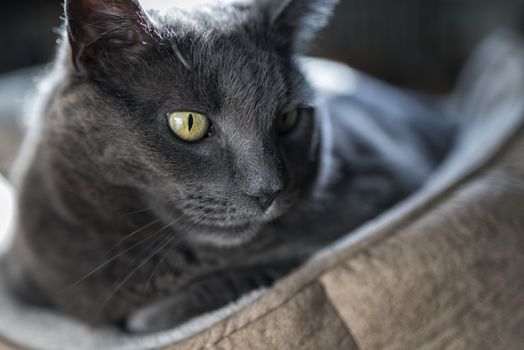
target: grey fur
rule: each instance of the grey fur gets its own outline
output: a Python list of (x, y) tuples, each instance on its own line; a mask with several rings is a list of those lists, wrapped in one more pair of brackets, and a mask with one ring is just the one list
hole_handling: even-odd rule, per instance
[[(379, 85), (375, 94), (380, 101), (379, 105), (355, 96), (313, 92), (301, 72), (295, 54), (325, 22), (335, 2), (331, 0), (291, 1), (281, 9), (277, 0), (198, 9), (188, 13), (175, 10), (165, 14), (144, 12), (132, 1), (75, 0), (67, 3), (69, 41), (65, 40), (55, 65), (54, 83), (41, 112), (41, 126), (38, 137), (27, 141), (25, 156), (19, 163), (20, 172), (18, 232), (8, 265), (20, 267), (12, 275), (13, 286), (82, 320), (98, 326), (123, 322), (132, 332), (166, 329), (200, 313), (217, 308), (260, 286), (268, 286), (301, 263), (320, 247), (381, 212), (416, 189), (444, 155), (450, 142), (450, 129), (427, 109), (413, 101), (400, 99), (388, 101), (392, 91)], [(190, 145), (178, 139), (167, 129), (165, 114), (178, 110), (198, 110), (211, 118), (214, 127), (211, 137)], [(302, 115), (296, 128), (286, 136), (277, 136), (273, 126), (276, 117), (298, 106)], [(257, 199), (269, 194), (277, 196), (268, 210), (262, 210)], [(412, 114), (398, 114), (388, 109), (401, 101)]]
[(280, 1), (268, 0), (261, 0), (269, 3), (272, 10), (272, 14), (270, 23), (281, 33), (285, 33), (288, 40), (288, 44), (297, 52), (306, 50), (314, 37), (317, 31), (324, 27), (338, 2), (338, 0), (326, 0), (322, 1), (314, 0), (286, 0)]

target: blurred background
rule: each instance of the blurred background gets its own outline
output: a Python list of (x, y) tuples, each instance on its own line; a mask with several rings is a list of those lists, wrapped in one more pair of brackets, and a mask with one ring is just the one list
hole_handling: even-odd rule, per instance
[[(464, 61), (476, 43), (495, 29), (503, 27), (524, 31), (524, 0), (341, 0), (332, 23), (320, 36), (313, 51), (314, 55), (327, 57), (342, 61), (392, 83), (408, 88), (437, 93), (449, 91)], [(0, 16), (0, 74), (25, 67), (49, 61), (52, 57), (57, 36), (56, 31), (61, 22), (62, 10), (61, 0), (17, 0), (3, 1)], [(174, 3), (182, 0), (170, 0)]]

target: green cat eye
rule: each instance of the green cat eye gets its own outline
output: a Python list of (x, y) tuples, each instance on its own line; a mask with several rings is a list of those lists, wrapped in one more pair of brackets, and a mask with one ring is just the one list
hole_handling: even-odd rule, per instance
[(278, 133), (283, 134), (284, 134), (290, 131), (294, 128), (298, 121), (298, 111), (299, 110), (295, 109), (293, 110), (288, 112), (282, 115), (277, 119), (276, 124), (276, 129)]
[(210, 127), (210, 120), (205, 116), (195, 112), (173, 112), (168, 118), (169, 127), (176, 136), (185, 141), (192, 142), (199, 141), (207, 135)]

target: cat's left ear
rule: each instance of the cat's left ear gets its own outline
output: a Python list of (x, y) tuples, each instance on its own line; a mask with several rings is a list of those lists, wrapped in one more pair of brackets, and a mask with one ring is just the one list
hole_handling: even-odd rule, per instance
[(276, 30), (279, 35), (286, 41), (286, 44), (290, 46), (294, 52), (301, 52), (308, 48), (316, 33), (326, 25), (334, 9), (339, 0), (262, 0), (266, 8), (269, 12), (270, 25), (272, 30)]
[(88, 71), (116, 59), (123, 58), (131, 59), (136, 56), (147, 47), (152, 27), (147, 15), (138, 4), (138, 0), (66, 0), (65, 5), (69, 43), (71, 47), (73, 63), (77, 71)]

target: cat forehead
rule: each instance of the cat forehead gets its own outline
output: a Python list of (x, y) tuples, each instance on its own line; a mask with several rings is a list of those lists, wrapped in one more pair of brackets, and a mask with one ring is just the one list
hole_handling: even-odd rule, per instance
[(193, 75), (196, 85), (213, 81), (217, 84), (211, 84), (211, 93), (216, 93), (220, 98), (220, 109), (225, 110), (236, 111), (247, 116), (253, 116), (257, 115), (261, 118), (267, 119), (286, 108), (291, 104), (304, 103), (306, 98), (303, 93), (305, 83), (300, 73), (293, 63), (291, 58), (281, 55), (275, 50), (260, 47), (249, 43), (230, 43), (226, 45), (213, 45), (202, 48), (191, 54), (195, 60), (197, 73)]
[[(301, 74), (294, 64), (290, 52), (282, 49), (265, 29), (260, 26), (260, 21), (253, 21), (238, 15), (242, 11), (223, 9), (228, 12), (223, 17), (214, 15), (216, 10), (200, 10), (189, 14), (194, 17), (181, 22), (177, 19), (182, 15), (176, 10), (174, 14), (163, 18), (164, 30), (170, 33), (166, 45), (171, 49), (167, 60), (168, 64), (175, 61), (175, 75), (184, 76), (184, 83), (193, 85), (193, 90), (208, 89), (222, 99), (221, 103), (233, 106), (235, 103), (267, 110), (275, 110), (294, 99), (300, 99), (304, 84)], [(253, 11), (245, 11), (248, 17)], [(232, 18), (231, 23), (226, 18)]]
[[(256, 18), (258, 13), (251, 8), (237, 4), (237, 6), (210, 6), (191, 11), (181, 11), (176, 9), (162, 15), (156, 12), (150, 13), (162, 38), (168, 40), (177, 58), (188, 68), (188, 59), (192, 59), (196, 65), (200, 60), (207, 61), (212, 64), (219, 61), (230, 66), (239, 65), (266, 66), (284, 55), (279, 54), (276, 38), (272, 38), (262, 19)], [(188, 58), (183, 55), (192, 56)]]
[(245, 117), (257, 117), (260, 121), (267, 120), (269, 124), (275, 114), (280, 112), (295, 101), (301, 100), (301, 77), (289, 60), (270, 50), (247, 44), (235, 44), (230, 43), (226, 45), (217, 44), (199, 45), (189, 53), (181, 51), (181, 60), (186, 61), (189, 67), (180, 69), (183, 64), (179, 64), (175, 74), (184, 75), (187, 79), (183, 86), (190, 93), (190, 99), (198, 99), (209, 102), (214, 101), (215, 107), (225, 115), (239, 114)]

